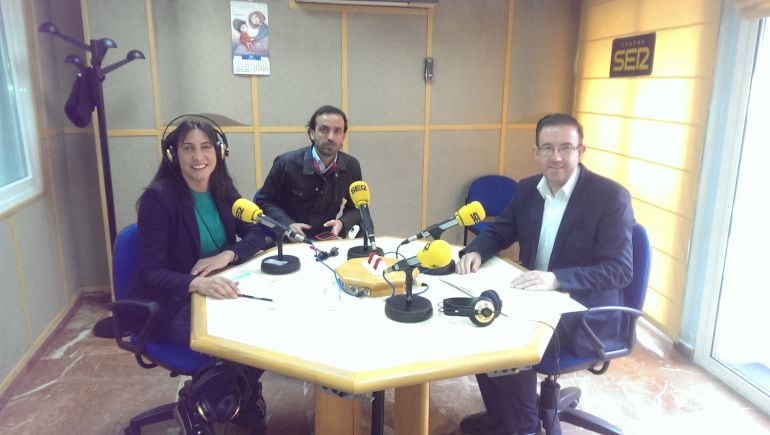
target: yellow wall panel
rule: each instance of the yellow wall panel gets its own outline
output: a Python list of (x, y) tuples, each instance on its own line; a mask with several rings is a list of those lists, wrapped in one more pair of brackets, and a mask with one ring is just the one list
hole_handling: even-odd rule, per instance
[(618, 0), (603, 3), (587, 4), (585, 8), (583, 23), (583, 41), (651, 32), (660, 29), (670, 28), (717, 21), (721, 10), (721, 2), (710, 0)]
[(653, 251), (652, 256), (651, 263), (655, 265), (655, 269), (651, 269), (648, 284), (656, 292), (681, 307), (684, 299), (684, 291), (686, 279), (686, 263), (676, 260), (658, 251)]
[(633, 196), (664, 209), (683, 216), (692, 216), (694, 212), (697, 190), (697, 179), (694, 175), (652, 163), (631, 159), (597, 150), (588, 149), (584, 155), (584, 162), (590, 168), (624, 185), (631, 191)]
[(681, 304), (676, 304), (656, 291), (652, 288), (648, 288), (644, 306), (645, 318), (662, 330), (664, 334), (670, 337), (678, 337), (680, 332)]
[[(699, 76), (711, 76), (713, 73), (715, 57), (715, 50), (718, 33), (718, 22), (714, 22), (705, 24), (656, 32), (656, 39), (653, 66), (653, 76), (659, 77), (664, 76), (686, 77)], [(607, 57), (609, 63), (609, 53)]]
[(652, 247), (685, 264), (689, 253), (689, 243), (692, 231), (692, 218), (683, 216), (667, 211), (643, 201), (632, 199), (632, 205), (636, 220), (646, 228), (651, 242)]
[(658, 163), (691, 172), (699, 171), (700, 156), (704, 139), (704, 128), (685, 124), (656, 121), (592, 114), (582, 114), (579, 118), (584, 127), (584, 142), (590, 147), (624, 155), (629, 157)]
[(595, 78), (606, 78), (609, 76), (612, 44), (612, 39), (607, 38), (603, 39), (588, 41), (581, 44), (579, 48), (581, 54), (576, 71), (576, 79)]
[(658, 29), (685, 26), (693, 24), (718, 21), (721, 11), (721, 1), (713, 0), (653, 0), (637, 1), (631, 0), (627, 3), (636, 3), (640, 5), (637, 12), (636, 21), (637, 30)]
[[(678, 337), (692, 228), (705, 128), (707, 122), (722, 2), (714, 0), (584, 0), (581, 39), (576, 66), (577, 80), (574, 112), (585, 126), (585, 142), (589, 148), (583, 159), (589, 168), (618, 181), (631, 191), (636, 218), (648, 229), (654, 248), (650, 287), (645, 308), (650, 320), (674, 340)], [(656, 46), (652, 77), (608, 78), (612, 38), (656, 32)]]
[(664, 79), (647, 78), (639, 79), (629, 79), (606, 79), (584, 80), (579, 83), (580, 89), (577, 97), (575, 111), (606, 114), (701, 125), (706, 125), (711, 83), (711, 79), (682, 79), (678, 78)]
[(589, 41), (621, 35), (633, 34), (636, 29), (635, 23), (637, 19), (639, 6), (635, 4), (635, 1), (623, 0), (625, 1), (615, 1), (586, 5), (584, 11), (583, 22), (581, 28), (583, 41)]
[[(709, 76), (713, 74), (716, 41), (718, 34), (718, 23), (710, 23), (666, 30), (656, 32), (656, 39), (652, 77), (684, 77)], [(580, 47), (581, 57), (578, 64), (577, 73), (577, 78), (605, 78), (609, 76), (613, 36), (602, 39), (586, 41)]]

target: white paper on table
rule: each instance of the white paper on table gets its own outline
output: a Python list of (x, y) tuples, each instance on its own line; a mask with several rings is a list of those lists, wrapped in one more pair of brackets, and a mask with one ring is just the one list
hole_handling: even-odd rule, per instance
[(224, 276), (238, 283), (239, 290), (242, 294), (271, 299), (272, 301), (258, 301), (242, 298), (243, 301), (249, 301), (263, 308), (274, 309), (282, 307), (288, 307), (296, 310), (311, 309), (316, 310), (320, 309), (335, 310), (340, 306), (340, 295), (332, 278), (326, 279), (322, 278), (311, 280), (298, 274), (280, 275), (270, 275), (265, 273), (242, 270), (237, 270), (229, 273), (225, 272)]
[(503, 303), (501, 313), (519, 318), (536, 319), (548, 314), (584, 311), (585, 307), (565, 293), (556, 291), (534, 291), (515, 289), (510, 286), (511, 280), (523, 272), (517, 269), (505, 274), (494, 272), (482, 268), (479, 272), (461, 275), (453, 274), (440, 277), (442, 281), (460, 290), (470, 297), (477, 297), (485, 290), (492, 289), (496, 291)]

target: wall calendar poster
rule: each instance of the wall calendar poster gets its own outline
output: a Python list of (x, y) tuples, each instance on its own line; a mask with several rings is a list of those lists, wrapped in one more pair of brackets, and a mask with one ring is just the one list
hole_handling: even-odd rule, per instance
[(270, 75), (268, 17), (267, 4), (242, 1), (231, 1), (230, 21), (233, 68), (233, 74), (254, 75)]

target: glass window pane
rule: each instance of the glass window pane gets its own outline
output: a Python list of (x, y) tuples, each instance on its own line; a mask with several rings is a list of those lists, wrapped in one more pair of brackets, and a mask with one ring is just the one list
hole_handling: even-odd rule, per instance
[[(3, 133), (3, 139), (0, 143), (0, 151), (3, 157), (0, 161), (0, 186), (4, 186), (29, 176), (28, 167), (23, 148), (16, 105), (15, 88), (11, 71), (11, 64), (5, 37), (0, 39), (0, 83), (2, 87), (0, 91), (0, 129)], [(0, 9), (0, 23), (3, 23), (4, 17)], [(6, 27), (2, 25), (3, 31)]]

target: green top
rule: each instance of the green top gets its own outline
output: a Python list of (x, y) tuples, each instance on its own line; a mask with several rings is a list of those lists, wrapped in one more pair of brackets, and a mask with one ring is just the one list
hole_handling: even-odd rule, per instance
[(223, 250), (227, 240), (226, 232), (217, 208), (211, 195), (209, 192), (197, 192), (191, 190), (194, 200), (194, 206), (201, 244), (201, 258), (208, 257), (217, 254)]

